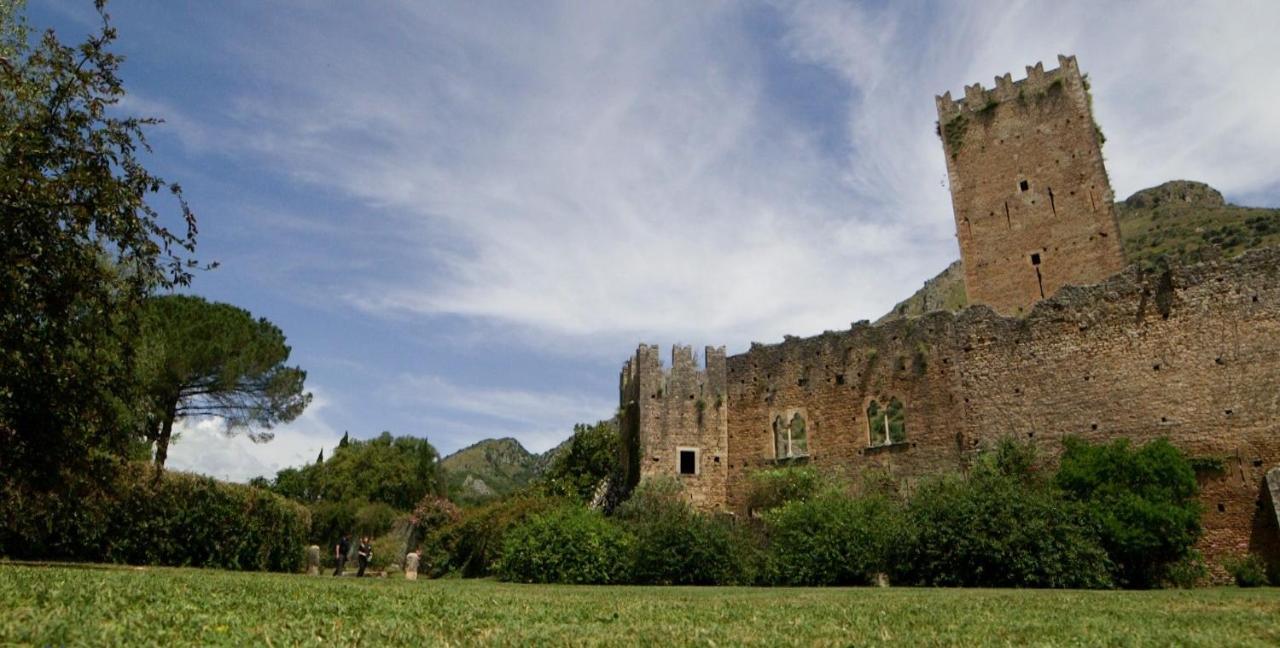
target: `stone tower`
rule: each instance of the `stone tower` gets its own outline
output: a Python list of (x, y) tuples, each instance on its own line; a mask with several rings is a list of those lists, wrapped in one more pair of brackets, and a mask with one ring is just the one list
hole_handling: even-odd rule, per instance
[(1101, 154), (1102, 136), (1093, 119), (1087, 85), (1073, 56), (1059, 56), (1059, 68), (1046, 72), (1041, 63), (1026, 68), (1027, 78), (1015, 82), (1009, 73), (995, 79), (995, 89), (986, 90), (979, 83), (965, 88), (965, 98), (953, 101), (949, 92), (937, 99), (939, 132), (943, 143), (969, 302), (986, 304), (1004, 315), (1018, 315), (1064, 286), (1095, 284), (1121, 271), (1125, 266), (1111, 190)]
[(620, 422), (624, 476), (628, 487), (652, 476), (665, 476), (679, 480), (691, 504), (704, 511), (722, 506), (725, 501), (728, 444), (727, 431), (726, 357), (724, 347), (705, 347), (705, 369), (698, 369), (691, 346), (673, 346), (670, 370), (662, 369), (657, 346), (640, 345), (634, 357), (625, 364), (620, 377)]

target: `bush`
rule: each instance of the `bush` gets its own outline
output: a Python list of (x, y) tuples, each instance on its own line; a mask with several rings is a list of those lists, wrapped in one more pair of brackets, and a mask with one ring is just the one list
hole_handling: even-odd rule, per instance
[(719, 519), (697, 512), (683, 499), (679, 484), (675, 480), (649, 479), (639, 485), (629, 500), (619, 507), (615, 515), (637, 538), (631, 581), (638, 583), (684, 585), (744, 584), (752, 582), (755, 548), (747, 530), (733, 525), (726, 519)]
[(1239, 587), (1258, 587), (1267, 584), (1266, 566), (1261, 557), (1255, 554), (1249, 554), (1243, 557), (1225, 560), (1223, 565)]
[(564, 500), (547, 497), (534, 493), (523, 493), (473, 509), (464, 511), (458, 520), (429, 533), (424, 539), (420, 572), (436, 577), (455, 572), (465, 577), (482, 577), (491, 575), (502, 551), (506, 533), (532, 516), (552, 509), (562, 504)]
[(1068, 437), (1055, 483), (1072, 498), (1085, 504), (1100, 530), (1102, 541), (1113, 563), (1115, 579), (1120, 585), (1143, 588), (1156, 586), (1165, 579), (1167, 571), (1190, 554), (1201, 532), (1195, 473), (1188, 459), (1167, 441), (1160, 438), (1134, 451), (1125, 439), (1104, 445), (1094, 445)]
[(751, 474), (749, 480), (748, 507), (752, 512), (762, 513), (792, 501), (802, 501), (817, 495), (826, 485), (818, 470), (808, 466), (789, 466), (758, 471)]
[(865, 585), (873, 582), (876, 573), (889, 571), (894, 547), (898, 545), (901, 528), (899, 510), (887, 498), (876, 496), (855, 499), (832, 492), (806, 501), (794, 501), (767, 513), (765, 519), (770, 543), (768, 580), (775, 584), (796, 585)]
[(165, 472), (158, 481), (152, 468), (141, 464), (127, 467), (102, 491), (79, 493), (72, 498), (50, 493), (25, 493), (13, 484), (5, 485), (5, 500), (10, 513), (33, 522), (7, 526), (0, 539), (0, 551), (11, 557), (27, 559), (60, 559), (137, 564), (208, 567), (247, 570), (296, 571), (302, 568), (310, 516), (305, 507), (258, 488), (185, 473)]
[(310, 506), (312, 521), (309, 537), (310, 541), (322, 547), (322, 559), (327, 564), (332, 562), (333, 549), (342, 535), (347, 535), (353, 544), (362, 536), (378, 537), (390, 531), (397, 518), (403, 515), (388, 504), (358, 499), (331, 502), (327, 501), (316, 502)]
[(536, 583), (602, 584), (626, 582), (629, 576), (628, 569), (634, 538), (599, 513), (574, 504), (569, 504), (531, 517), (508, 533), (503, 544), (503, 552), (496, 571), (503, 580)]
[(950, 586), (1099, 588), (1111, 586), (1110, 565), (1091, 519), (1082, 505), (1069, 501), (1049, 486), (1037, 486), (994, 471), (980, 470), (969, 478), (948, 477), (925, 484), (911, 500), (905, 515), (906, 531), (895, 560), (894, 580), (906, 584)]
[(389, 532), (371, 540), (373, 554), (370, 563), (370, 569), (383, 570), (394, 564), (402, 568), (406, 537), (398, 527)]
[(1209, 577), (1209, 571), (1208, 567), (1199, 551), (1192, 550), (1186, 557), (1168, 566), (1165, 571), (1164, 577), (1161, 586), (1185, 589), (1198, 587), (1206, 583)]

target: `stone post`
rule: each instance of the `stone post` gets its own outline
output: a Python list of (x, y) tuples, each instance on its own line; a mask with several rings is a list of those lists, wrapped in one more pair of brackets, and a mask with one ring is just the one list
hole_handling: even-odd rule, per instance
[(320, 547), (317, 545), (311, 545), (306, 549), (307, 571), (307, 575), (320, 576)]
[(416, 580), (418, 575), (418, 571), (420, 556), (416, 551), (407, 554), (405, 558), (405, 576), (406, 580)]

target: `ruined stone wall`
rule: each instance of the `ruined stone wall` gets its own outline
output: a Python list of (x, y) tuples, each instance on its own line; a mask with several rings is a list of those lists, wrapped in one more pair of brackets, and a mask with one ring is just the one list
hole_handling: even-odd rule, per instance
[(1092, 116), (1087, 89), (1074, 57), (1059, 56), (1060, 68), (1046, 72), (1041, 64), (1027, 68), (1027, 79), (1014, 82), (1009, 74), (996, 78), (996, 88), (987, 91), (979, 84), (967, 86), (964, 99), (952, 100), (949, 92), (936, 100), (969, 302), (986, 304), (1002, 314), (1023, 314), (1030, 305), (1065, 286), (1094, 284), (1122, 270), (1125, 263), (1113, 206), (1113, 196), (1102, 160), (1100, 136)]
[[(809, 463), (844, 473), (855, 482), (869, 470), (884, 470), (909, 485), (923, 476), (964, 469), (976, 453), (1009, 435), (1034, 441), (1047, 456), (1057, 456), (1068, 433), (1096, 442), (1126, 437), (1138, 443), (1165, 436), (1192, 456), (1223, 459), (1226, 472), (1201, 476), (1206, 534), (1202, 547), (1210, 556), (1253, 550), (1277, 556), (1277, 529), (1263, 490), (1263, 474), (1280, 461), (1280, 249), (1268, 249), (1225, 261), (1140, 277), (1132, 270), (1098, 285), (1067, 289), (1039, 304), (1024, 318), (1004, 318), (984, 306), (874, 326), (859, 324), (846, 331), (760, 346), (727, 359), (727, 482), (723, 501), (703, 496), (704, 508), (723, 507), (746, 515), (749, 473), (777, 464), (771, 422), (779, 411), (803, 411), (809, 420)], [(874, 447), (867, 426), (867, 402), (897, 397), (906, 404), (906, 442)]]
[[(704, 510), (723, 506), (727, 472), (727, 406), (725, 390), (725, 352), (723, 347), (705, 347), (705, 369), (698, 369), (691, 347), (674, 346), (669, 371), (662, 367), (656, 346), (642, 345), (624, 367), (620, 383), (624, 456), (623, 464), (627, 469), (627, 481), (633, 484), (644, 478), (661, 475), (679, 479), (693, 504)], [(695, 452), (695, 473), (680, 473), (680, 454), (682, 450)]]

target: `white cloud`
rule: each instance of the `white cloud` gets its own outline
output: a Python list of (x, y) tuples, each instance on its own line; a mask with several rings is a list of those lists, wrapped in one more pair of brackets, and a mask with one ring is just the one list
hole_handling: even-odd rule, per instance
[(227, 480), (243, 482), (257, 476), (273, 477), (282, 468), (314, 462), (322, 448), (330, 454), (342, 435), (326, 422), (325, 411), (330, 405), (322, 390), (313, 386), (309, 389), (313, 394), (312, 402), (300, 417), (290, 423), (273, 428), (274, 438), (266, 443), (255, 443), (242, 434), (231, 437), (224, 435), (222, 422), (213, 418), (182, 420), (175, 423), (175, 432), (178, 436), (170, 446), (166, 466), (172, 469), (196, 472)]
[[(1259, 38), (1257, 25), (1277, 23), (1280, 5), (1190, 6), (1035, 3), (881, 7), (818, 1), (780, 7), (785, 33), (780, 44), (757, 41), (743, 29), (741, 5), (591, 4), (549, 10), (535, 19), (475, 11), (406, 10), (399, 51), (287, 33), (278, 46), (298, 53), (289, 65), (268, 49), (265, 73), (289, 89), (268, 106), (244, 97), (241, 114), (260, 127), (258, 149), (303, 178), (330, 185), (395, 215), (379, 225), (401, 232), (405, 248), (387, 261), (400, 278), (366, 277), (352, 281), (345, 297), (366, 311), (466, 315), (555, 336), (595, 341), (657, 336), (741, 343), (840, 326), (851, 319), (874, 317), (956, 256), (941, 150), (933, 130), (933, 95), (1044, 59), (1052, 68), (1057, 52), (1076, 52), (1094, 80), (1098, 116), (1111, 138), (1106, 150), (1118, 194), (1177, 177), (1206, 179), (1230, 193), (1254, 192), (1277, 177), (1280, 111), (1270, 110), (1280, 41)], [(768, 95), (761, 51), (778, 44), (799, 61), (829, 69), (847, 88), (845, 159), (831, 159), (814, 129), (787, 115), (790, 98)]]
[[(333, 52), (311, 56), (314, 43), (294, 35), (280, 41), (300, 59), (325, 63), (276, 70), (294, 91), (269, 108), (247, 98), (241, 102), (244, 118), (261, 122), (258, 152), (283, 161), (297, 176), (330, 185), (397, 215), (380, 225), (403, 231), (405, 256), (386, 260), (403, 278), (354, 280), (346, 297), (362, 309), (476, 317), (561, 336), (678, 336), (737, 342), (841, 325), (858, 316), (874, 316), (900, 293), (900, 280), (929, 274), (899, 261), (905, 250), (949, 249), (948, 231), (921, 236), (911, 228), (921, 217), (858, 205), (859, 188), (843, 167), (823, 154), (817, 134), (763, 93), (765, 68), (737, 7), (607, 3), (554, 12), (530, 25), (516, 17), (492, 23), (492, 16), (430, 13), (421, 24), (401, 15), (421, 37), (393, 55), (355, 44), (324, 42)], [(422, 65), (396, 65), (388, 59), (420, 54)], [(930, 209), (945, 205), (946, 194), (936, 185)]]

